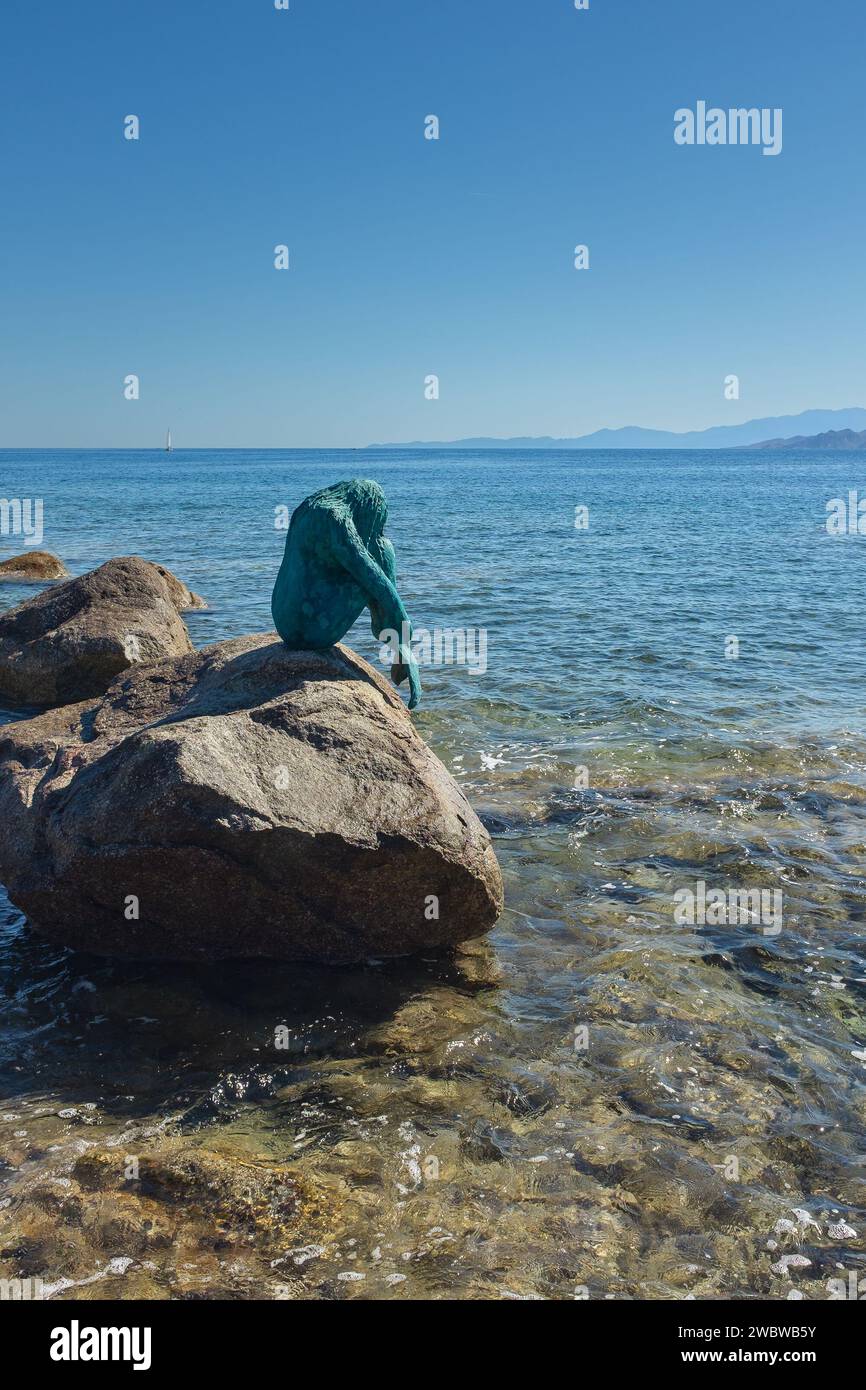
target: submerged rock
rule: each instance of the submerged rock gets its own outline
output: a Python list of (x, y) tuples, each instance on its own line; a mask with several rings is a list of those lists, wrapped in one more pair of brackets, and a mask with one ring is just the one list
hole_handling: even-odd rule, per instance
[(59, 558), (47, 551), (31, 551), (0, 562), (0, 579), (22, 583), (34, 583), (55, 581), (69, 577), (67, 569)]
[(113, 1192), (125, 1195), (131, 1191), (142, 1204), (159, 1203), (166, 1213), (179, 1206), (184, 1213), (209, 1214), (223, 1226), (233, 1225), (253, 1229), (259, 1238), (285, 1239), (295, 1234), (299, 1210), (310, 1206), (310, 1198), (291, 1172), (249, 1162), (238, 1162), (237, 1157), (173, 1138), (148, 1148), (140, 1157), (134, 1185), (129, 1184), (126, 1158), (115, 1149), (95, 1147), (76, 1161), (71, 1174), (83, 1193)]
[(53, 587), (0, 615), (0, 697), (21, 704), (54, 706), (100, 695), (117, 675), (130, 667), (193, 651), (189, 636), (178, 611), (178, 597), (190, 592), (166, 571), (137, 557), (115, 558), (93, 571)]
[(126, 674), (97, 703), (84, 702), (0, 729), (0, 879), (35, 928), (68, 946), (101, 954), (179, 960), (255, 957), (341, 962), (406, 954), (479, 936), (493, 925), (502, 907), (501, 875), (486, 832), (449, 774), (418, 735), (399, 697), (368, 664), (341, 645), (320, 653), (290, 651), (274, 634), (236, 639)]
[(336, 1245), (331, 1232), (341, 1220), (349, 1197), (342, 1183), (331, 1180), (325, 1185), (298, 1171), (295, 1165), (277, 1165), (266, 1157), (224, 1144), (219, 1147), (172, 1137), (150, 1137), (135, 1133), (135, 1148), (96, 1144), (74, 1158), (54, 1153), (51, 1173), (16, 1176), (14, 1203), (0, 1204), (0, 1278), (32, 1280), (33, 1297), (54, 1300), (243, 1296), (288, 1297), (298, 1268), (285, 1253), (287, 1248), (323, 1252)]

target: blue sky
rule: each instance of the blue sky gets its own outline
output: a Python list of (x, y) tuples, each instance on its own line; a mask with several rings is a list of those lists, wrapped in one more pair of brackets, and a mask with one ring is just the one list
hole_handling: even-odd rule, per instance
[[(0, 28), (5, 70), (0, 99), (3, 197), (0, 269), (0, 446), (153, 446), (171, 424), (177, 446), (334, 446), (479, 434), (575, 434), (632, 423), (683, 430), (807, 408), (866, 405), (863, 371), (864, 229), (863, 0), (591, 0), (588, 12), (562, 0), (295, 0), (284, 13), (269, 0), (5, 1)], [(679, 147), (673, 142), (674, 110), (697, 103), (783, 108), (784, 148), (775, 159), (752, 147)], [(591, 270), (573, 270), (574, 244), (590, 245)], [(140, 116), (141, 140), (123, 140), (123, 117)], [(291, 270), (273, 269), (275, 244), (289, 244)], [(124, 400), (123, 378), (140, 376), (141, 399)], [(422, 138), (428, 113), (441, 119), (439, 142)], [(723, 399), (727, 374), (740, 376), (740, 401)], [(439, 375), (440, 400), (424, 400), (424, 378)]]

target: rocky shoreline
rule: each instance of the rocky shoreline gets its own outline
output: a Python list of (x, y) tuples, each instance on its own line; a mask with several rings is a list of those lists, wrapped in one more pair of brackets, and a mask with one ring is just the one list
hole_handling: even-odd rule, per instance
[(0, 879), (34, 928), (65, 946), (98, 954), (160, 960), (209, 960), (258, 957), (342, 963), (454, 945), (490, 930), (502, 910), (502, 880), (488, 834), (447, 771), (419, 736), (400, 698), (373, 668), (341, 644), (323, 652), (291, 652), (275, 634), (238, 638), (195, 652), (178, 609), (204, 603), (162, 567), (128, 556), (54, 588), (0, 616), (0, 692), (23, 703), (54, 706), (39, 716), (7, 725), (0, 736)]

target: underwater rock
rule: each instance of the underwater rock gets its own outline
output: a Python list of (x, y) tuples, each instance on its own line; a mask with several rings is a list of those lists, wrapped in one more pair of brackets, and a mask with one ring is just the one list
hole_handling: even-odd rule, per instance
[[(340, 1182), (329, 1181), (325, 1186), (287, 1166), (267, 1161), (245, 1151), (162, 1136), (154, 1142), (137, 1135), (134, 1154), (121, 1145), (97, 1145), (78, 1155), (59, 1172), (23, 1179), (16, 1185), (15, 1202), (0, 1207), (0, 1279), (29, 1279), (40, 1291), (30, 1296), (57, 1299), (216, 1296), (230, 1280), (234, 1287), (262, 1282), (261, 1268), (252, 1269), (252, 1259), (264, 1259), (266, 1270), (274, 1269), (274, 1257), (293, 1247), (315, 1241), (324, 1251), (345, 1200)], [(243, 1265), (250, 1264), (250, 1276), (244, 1278)], [(282, 1283), (288, 1278), (282, 1273), (274, 1276)]]
[[(240, 1160), (237, 1156), (171, 1139), (145, 1151), (136, 1162), (134, 1180), (130, 1181), (126, 1156), (115, 1149), (95, 1148), (77, 1160), (72, 1170), (75, 1183), (86, 1193), (103, 1192), (132, 1193), (140, 1204), (161, 1203), (162, 1221), (151, 1221), (147, 1237), (151, 1244), (163, 1234), (163, 1244), (168, 1233), (159, 1229), (173, 1210), (215, 1215), (224, 1223), (254, 1229), (261, 1237), (270, 1232), (277, 1239), (295, 1233), (299, 1205), (308, 1201), (297, 1180), (285, 1170)], [(136, 1242), (134, 1229), (125, 1240)]]
[(137, 557), (114, 558), (98, 569), (55, 586), (0, 615), (0, 697), (19, 704), (53, 706), (79, 701), (101, 694), (118, 674), (135, 666), (190, 652), (193, 648), (177, 607), (178, 591), (189, 594), (168, 572)]
[(291, 652), (274, 634), (240, 638), (124, 674), (100, 700), (68, 706), (0, 729), (0, 880), (35, 928), (64, 945), (104, 955), (185, 961), (259, 957), (346, 963), (454, 945), (492, 928), (502, 908), (502, 880), (489, 837), (456, 784), (418, 734), (400, 698), (368, 664), (342, 645), (323, 652)]

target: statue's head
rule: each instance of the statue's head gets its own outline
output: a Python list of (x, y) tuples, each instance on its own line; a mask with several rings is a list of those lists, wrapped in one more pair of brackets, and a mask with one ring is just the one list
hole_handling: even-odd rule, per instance
[(388, 509), (385, 495), (380, 485), (374, 481), (362, 479), (354, 479), (337, 484), (327, 491), (338, 496), (349, 509), (354, 524), (365, 545), (379, 538), (383, 533), (387, 521)]

